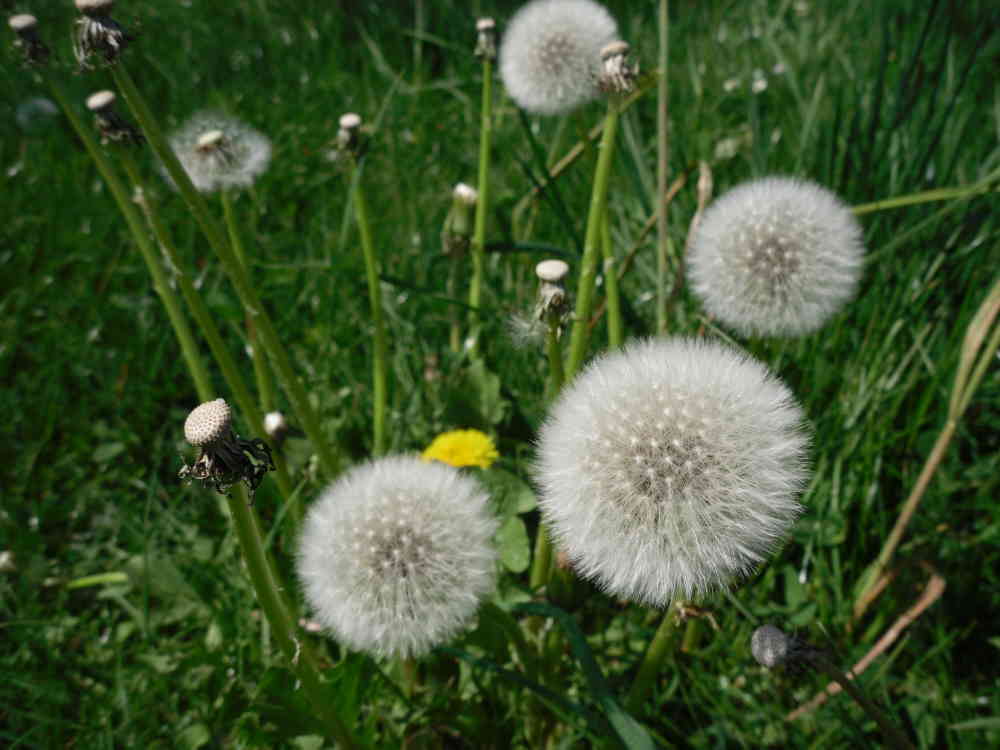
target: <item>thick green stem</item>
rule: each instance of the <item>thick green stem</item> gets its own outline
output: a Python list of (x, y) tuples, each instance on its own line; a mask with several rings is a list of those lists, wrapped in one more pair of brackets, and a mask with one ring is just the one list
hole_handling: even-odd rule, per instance
[(484, 55), (482, 66), (482, 88), (481, 123), (477, 188), (478, 192), (472, 242), (473, 273), (469, 291), (470, 323), (471, 354), (478, 355), (480, 349), (480, 311), (485, 260), (486, 224), (490, 200), (490, 157), (492, 133), (492, 62), (488, 55)]
[(606, 204), (601, 225), (601, 243), (603, 259), (603, 275), (605, 286), (609, 349), (614, 350), (620, 348), (623, 342), (623, 329), (620, 306), (618, 279), (615, 259), (610, 230), (610, 223)]
[(657, 232), (658, 237), (657, 268), (657, 333), (664, 334), (667, 328), (667, 285), (669, 246), (669, 239), (667, 219), (668, 205), (664, 199), (667, 191), (669, 148), (668, 121), (668, 80), (667, 75), (669, 60), (669, 0), (660, 0), (658, 24), (659, 28), (659, 64), (657, 120)]
[[(195, 319), (226, 382), (254, 435), (263, 430), (263, 417), (234, 359), (225, 345), (223, 339), (212, 315), (196, 290), (188, 274), (183, 271), (178, 254), (169, 233), (152, 205), (134, 160), (127, 153), (121, 155), (121, 161), (133, 185), (142, 190), (143, 199), (140, 205), (166, 259), (170, 274), (180, 289), (189, 311)], [(274, 476), (283, 500), (287, 501), (293, 496), (293, 488), (284, 462), (278, 453), (276, 445), (271, 444), (276, 468)], [(297, 521), (301, 515), (297, 501), (292, 511)], [(214, 399), (215, 393), (206, 397), (199, 392), (199, 397), (204, 401)]]
[[(280, 592), (277, 575), (264, 550), (257, 520), (244, 489), (241, 485), (227, 500), (250, 577), (262, 608), (278, 641), (331, 735), (346, 748), (356, 747), (352, 736), (325, 696), (316, 661), (307, 645), (297, 639), (289, 608)], [(50, 89), (106, 180), (145, 258), (152, 258), (151, 273), (154, 266), (159, 267), (159, 279), (154, 278), (154, 283), (170, 289), (165, 273), (122, 183), (88, 129), (83, 126), (59, 85), (50, 79)], [(194, 377), (199, 396), (205, 402), (215, 395), (207, 378)], [(129, 156), (123, 160), (130, 172), (136, 178), (134, 163)], [(189, 344), (193, 346), (193, 338), (188, 330)]]
[[(458, 253), (451, 253), (448, 260), (449, 267), (446, 292), (450, 299), (457, 299), (458, 279), (461, 270), (462, 258)], [(461, 327), (459, 311), (455, 305), (451, 305), (449, 312), (449, 342), (451, 351), (457, 355), (461, 350)]]
[[(261, 412), (266, 414), (274, 409), (276, 401), (265, 356), (258, 346), (256, 328), (252, 317), (247, 314), (245, 323), (247, 331), (247, 340), (254, 372)], [(242, 239), (240, 234), (231, 196), (229, 190), (223, 189), (220, 193), (227, 230), (231, 245), (249, 278), (251, 273)]]
[(387, 350), (377, 258), (370, 223), (367, 204), (362, 184), (363, 171), (358, 164), (354, 177), (353, 202), (365, 264), (373, 328), (373, 395), (374, 399), (373, 418), (373, 454), (377, 456), (384, 454), (387, 448), (386, 417), (387, 405)]
[(959, 199), (972, 196), (977, 194), (1000, 190), (994, 183), (1000, 172), (994, 172), (985, 178), (971, 185), (935, 189), (881, 200), (865, 204), (856, 205), (852, 209), (855, 215), (860, 215), (885, 210), (893, 209), (930, 202)]
[(631, 713), (638, 713), (642, 707), (650, 688), (656, 680), (668, 655), (671, 653), (673, 640), (676, 633), (676, 620), (672, 608), (668, 608), (664, 613), (659, 626), (648, 648), (631, 687), (626, 702), (626, 709)]
[(915, 750), (915, 747), (901, 730), (886, 717), (885, 713), (874, 704), (846, 674), (819, 652), (809, 654), (808, 661), (842, 687), (855, 701), (877, 724), (882, 732), (887, 744), (901, 750)]
[(153, 285), (164, 306), (201, 401), (211, 400), (216, 395), (208, 371), (201, 357), (194, 337), (159, 255), (151, 243), (146, 230), (125, 186), (114, 169), (107, 155), (97, 142), (90, 128), (86, 127), (80, 120), (61, 87), (50, 77), (48, 83), (54, 97), (59, 104), (90, 155), (108, 186), (144, 259), (153, 281)]
[(323, 433), (318, 416), (310, 401), (303, 385), (295, 373), (288, 355), (278, 336), (270, 317), (259, 299), (234, 251), (226, 241), (204, 198), (193, 186), (190, 179), (167, 142), (158, 124), (127, 71), (120, 62), (111, 68), (112, 74), (130, 109), (142, 128), (143, 132), (180, 192), (209, 243), (218, 256), (240, 299), (247, 314), (254, 319), (261, 343), (287, 393), (293, 409), (303, 429), (312, 443), (324, 472), (331, 476), (337, 472), (338, 462), (331, 445)]
[(566, 377), (571, 380), (578, 372), (586, 355), (593, 298), (600, 248), (600, 228), (607, 200), (608, 187), (619, 115), (619, 103), (613, 97), (609, 102), (599, 150), (585, 235), (584, 250), (578, 286)]

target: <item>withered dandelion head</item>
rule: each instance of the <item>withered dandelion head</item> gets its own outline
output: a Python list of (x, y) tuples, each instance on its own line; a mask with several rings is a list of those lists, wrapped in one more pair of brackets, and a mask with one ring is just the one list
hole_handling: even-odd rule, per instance
[(190, 412), (185, 421), (184, 430), (185, 438), (189, 444), (198, 449), (198, 456), (193, 465), (185, 464), (179, 472), (180, 478), (197, 480), (220, 493), (226, 493), (232, 485), (241, 481), (245, 482), (251, 493), (256, 490), (267, 471), (275, 469), (268, 445), (259, 438), (248, 440), (242, 439), (233, 431), (231, 410), (225, 400), (220, 398), (200, 405)]

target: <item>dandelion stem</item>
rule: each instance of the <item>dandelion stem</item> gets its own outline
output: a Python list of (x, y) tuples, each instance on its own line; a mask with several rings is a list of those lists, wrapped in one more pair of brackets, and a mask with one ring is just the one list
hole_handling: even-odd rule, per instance
[(489, 55), (484, 55), (482, 65), (482, 89), (481, 122), (477, 189), (478, 193), (471, 246), (473, 263), (473, 273), (469, 291), (470, 323), (471, 354), (477, 357), (480, 351), (480, 312), (485, 259), (486, 225), (490, 199), (490, 187), (489, 183), (492, 130), (492, 61)]
[[(195, 319), (224, 378), (247, 422), (253, 431), (263, 430), (264, 420), (234, 359), (225, 345), (212, 315), (195, 288), (188, 274), (183, 271), (178, 254), (168, 231), (153, 207), (134, 159), (126, 152), (121, 152), (120, 158), (132, 184), (141, 191), (142, 199), (140, 205), (165, 257), (169, 271), (180, 289), (189, 311)], [(286, 502), (293, 497), (293, 489), (286, 465), (277, 447), (267, 435), (263, 435), (271, 446), (275, 467), (274, 477), (281, 497)], [(301, 502), (296, 498), (291, 510), (296, 523), (301, 520)], [(198, 392), (202, 401), (212, 400), (216, 394), (211, 392), (207, 397)]]
[(219, 257), (248, 315), (254, 316), (261, 343), (286, 391), (294, 411), (318, 455), (323, 471), (329, 475), (335, 474), (338, 467), (338, 460), (329, 442), (323, 434), (318, 415), (309, 400), (303, 385), (295, 373), (288, 355), (263, 304), (247, 277), (233, 250), (226, 241), (201, 194), (194, 188), (189, 177), (166, 140), (159, 126), (124, 66), (120, 63), (111, 68), (112, 74), (128, 105), (151, 145), (177, 187), (210, 244)]
[(660, 0), (658, 21), (659, 31), (659, 60), (657, 122), (657, 233), (658, 240), (657, 265), (657, 333), (664, 334), (667, 328), (667, 307), (668, 295), (667, 282), (669, 247), (669, 239), (667, 219), (668, 203), (663, 199), (667, 192), (669, 148), (668, 121), (668, 85), (667, 74), (669, 59), (669, 0)]
[(1000, 186), (993, 184), (997, 178), (1000, 172), (994, 172), (981, 180), (971, 185), (936, 189), (909, 194), (858, 205), (851, 208), (856, 216), (874, 212), (905, 207), (924, 203), (957, 199), (969, 197), (982, 193), (1000, 191)]
[[(266, 359), (257, 342), (257, 333), (252, 316), (247, 315), (245, 321), (248, 342), (260, 404), (260, 411), (266, 414), (274, 409), (276, 401), (269, 374)], [(230, 191), (223, 188), (220, 193), (227, 230), (232, 248), (242, 264), (248, 277), (251, 275), (243, 242), (239, 231)]]
[(387, 445), (386, 422), (387, 396), (387, 348), (383, 317), (380, 283), (378, 273), (378, 262), (370, 225), (367, 203), (362, 185), (363, 163), (358, 163), (354, 169), (352, 198), (364, 258), (372, 319), (374, 351), (373, 356), (373, 394), (374, 400), (373, 423), (373, 454), (378, 457), (386, 452)]
[(672, 646), (677, 627), (677, 620), (670, 606), (664, 613), (659, 626), (643, 658), (626, 700), (626, 710), (632, 713), (638, 713), (642, 707), (650, 688), (656, 680), (665, 660), (672, 650)]
[(211, 400), (215, 394), (209, 373), (202, 359), (187, 319), (182, 310), (178, 298), (170, 284), (167, 273), (159, 256), (149, 239), (141, 220), (124, 184), (114, 169), (107, 155), (99, 145), (90, 129), (81, 122), (62, 88), (54, 79), (47, 77), (49, 87), (107, 184), (143, 257), (153, 281), (153, 285), (163, 304), (178, 341), (199, 397), (203, 401)]
[[(461, 270), (462, 258), (458, 253), (451, 253), (448, 260), (449, 269), (448, 274), (446, 292), (450, 299), (457, 299), (458, 278)], [(449, 312), (450, 323), (449, 328), (449, 338), (450, 350), (457, 355), (461, 350), (461, 331), (460, 316), (456, 306), (451, 304)]]
[(610, 230), (610, 220), (606, 204), (601, 223), (601, 243), (603, 258), (603, 277), (605, 285), (608, 334), (609, 349), (614, 350), (620, 348), (623, 342), (623, 328), (620, 307), (620, 301), (617, 271)]
[(592, 310), (598, 258), (600, 251), (600, 227), (605, 209), (619, 115), (619, 104), (613, 96), (609, 101), (598, 157), (585, 236), (583, 257), (578, 285), (568, 364), (566, 370), (567, 378), (572, 379), (580, 369), (586, 354), (590, 315)]

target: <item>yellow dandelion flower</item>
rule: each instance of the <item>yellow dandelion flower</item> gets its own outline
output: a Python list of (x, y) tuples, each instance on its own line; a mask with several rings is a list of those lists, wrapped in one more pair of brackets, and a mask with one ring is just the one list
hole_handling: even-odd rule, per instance
[(500, 456), (495, 445), (489, 436), (477, 430), (455, 430), (439, 434), (421, 455), (422, 459), (426, 461), (436, 460), (455, 467), (472, 466), (487, 468)]

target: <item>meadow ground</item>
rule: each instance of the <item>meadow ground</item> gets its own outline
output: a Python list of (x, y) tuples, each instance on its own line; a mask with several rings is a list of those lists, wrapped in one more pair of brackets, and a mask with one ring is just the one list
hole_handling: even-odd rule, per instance
[[(697, 163), (710, 162), (717, 194), (750, 177), (779, 173), (812, 178), (854, 205), (993, 178), (991, 192), (863, 214), (866, 260), (859, 296), (819, 332), (799, 340), (737, 340), (774, 369), (800, 398), (811, 426), (813, 476), (802, 498), (806, 511), (776, 556), (729, 595), (707, 596), (661, 676), (637, 718), (657, 740), (692, 747), (848, 747), (880, 742), (874, 724), (841, 694), (794, 722), (784, 717), (827, 684), (816, 673), (766, 672), (750, 658), (749, 635), (760, 622), (775, 622), (828, 649), (844, 668), (860, 660), (920, 597), (934, 571), (947, 583), (943, 593), (863, 673), (859, 682), (923, 748), (1000, 745), (1000, 369), (991, 361), (896, 556), (898, 574), (859, 622), (851, 622), (859, 580), (877, 555), (944, 424), (966, 329), (998, 275), (1000, 247), (995, 178), (1000, 167), (1000, 15), (990, 1), (672, 2), (670, 60), (671, 174), (687, 178), (671, 203), (671, 332), (734, 338), (706, 317), (683, 281), (681, 251), (696, 200)], [(64, 118), (24, 109), (46, 91), (9, 48), (0, 55), (0, 180), (0, 330), (2, 507), (0, 511), (0, 742), (9, 747), (321, 747), (317, 725), (255, 604), (221, 497), (176, 479), (187, 455), (181, 425), (197, 397), (158, 298), (108, 191)], [(257, 286), (346, 465), (364, 459), (371, 447), (370, 343), (366, 283), (343, 170), (328, 158), (342, 112), (360, 112), (373, 130), (365, 177), (382, 268), (391, 368), (388, 436), (392, 452), (420, 451), (442, 430), (473, 426), (496, 436), (501, 459), (484, 477), (511, 514), (531, 506), (532, 441), (545, 411), (541, 350), (512, 339), (507, 320), (534, 304), (534, 263), (551, 254), (578, 259), (594, 161), (592, 147), (538, 201), (521, 203), (542, 173), (600, 121), (599, 103), (560, 118), (522, 118), (497, 84), (492, 211), (484, 302), (484, 368), (449, 350), (450, 299), (440, 236), (454, 183), (476, 181), (481, 68), (471, 53), (476, 16), (493, 13), (502, 27), (519, 4), (440, 1), (408, 3), (259, 2), (120, 3), (115, 17), (138, 33), (124, 63), (169, 130), (205, 107), (228, 111), (269, 135), (275, 145), (272, 167), (235, 202)], [(566, 603), (587, 642), (559, 641), (592, 651), (606, 683), (580, 667), (579, 651), (560, 647), (531, 683), (497, 614), (423, 663), (415, 696), (400, 693), (395, 669), (310, 635), (328, 665), (331, 700), (373, 746), (524, 747), (549, 731), (562, 747), (608, 742), (605, 693), (622, 697), (659, 620), (654, 612), (592, 592)], [(610, 195), (612, 234), (619, 261), (635, 251), (621, 284), (628, 337), (655, 332), (656, 232), (642, 233), (656, 203), (655, 88), (623, 116)], [(244, 353), (242, 310), (225, 277), (147, 150), (137, 155), (176, 242), (235, 355)], [(34, 13), (61, 60), (74, 103), (111, 82), (107, 71), (69, 72), (70, 3), (14, 3), (4, 10)], [(645, 71), (656, 68), (655, 2), (608, 2)], [(267, 483), (256, 501), (279, 568), (291, 573), (294, 529)], [(523, 541), (509, 541), (496, 611), (527, 598)], [(321, 486), (302, 438), (287, 443), (294, 479), (308, 505)], [(544, 696), (545, 687), (573, 699), (569, 707)], [(595, 348), (607, 339), (603, 319), (592, 331)], [(520, 514), (533, 535), (538, 513)]]

